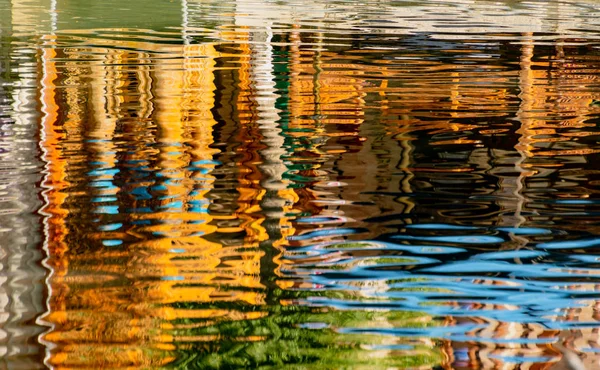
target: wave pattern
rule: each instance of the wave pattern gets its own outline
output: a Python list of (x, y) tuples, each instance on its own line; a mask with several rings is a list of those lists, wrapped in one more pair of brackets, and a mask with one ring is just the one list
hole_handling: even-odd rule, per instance
[(34, 0), (0, 5), (0, 11), (11, 15), (0, 21), (0, 256), (0, 368), (220, 369), (251, 368), (550, 369), (561, 361), (563, 347), (578, 354), (590, 369), (600, 367), (598, 305), (600, 280), (599, 184), (600, 58), (599, 19), (594, 2), (365, 1), (182, 1), (72, 2), (54, 4)]

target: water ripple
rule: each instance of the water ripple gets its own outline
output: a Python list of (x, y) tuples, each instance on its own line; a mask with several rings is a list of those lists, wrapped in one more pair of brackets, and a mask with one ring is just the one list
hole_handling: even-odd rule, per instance
[(600, 268), (598, 143), (600, 115), (600, 15), (594, 1), (348, 1), (181, 1), (129, 0), (49, 2), (30, 0), (0, 3), (0, 93), (0, 353), (1, 368), (255, 368), (546, 369), (561, 360), (563, 347), (579, 355), (589, 369), (598, 368), (598, 309)]

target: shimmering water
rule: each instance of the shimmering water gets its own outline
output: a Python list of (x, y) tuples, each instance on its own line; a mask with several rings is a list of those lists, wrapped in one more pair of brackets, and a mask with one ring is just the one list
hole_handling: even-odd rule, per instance
[(590, 370), (600, 368), (600, 6), (597, 1), (409, 1), (105, 0), (0, 0), (0, 369), (153, 369), (157, 368), (204, 369), (261, 368), (284, 369), (557, 369), (565, 350), (577, 354)]

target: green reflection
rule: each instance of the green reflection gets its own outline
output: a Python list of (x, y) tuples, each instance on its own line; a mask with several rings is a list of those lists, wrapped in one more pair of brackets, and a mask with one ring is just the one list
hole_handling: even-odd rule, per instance
[[(440, 324), (423, 313), (392, 311), (341, 311), (330, 309), (315, 309), (297, 306), (270, 306), (268, 315), (260, 319), (239, 321), (226, 321), (193, 331), (195, 336), (216, 336), (215, 340), (208, 343), (190, 345), (182, 343), (179, 347), (180, 359), (171, 366), (175, 368), (208, 368), (215, 369), (238, 368), (325, 368), (329, 369), (365, 367), (384, 368), (393, 367), (403, 369), (423, 366), (434, 367), (441, 364), (445, 359), (440, 347), (431, 342), (384, 336), (376, 334), (344, 334), (339, 331), (345, 328), (381, 330), (387, 328), (420, 328)], [(181, 335), (189, 335), (189, 332), (177, 332)]]

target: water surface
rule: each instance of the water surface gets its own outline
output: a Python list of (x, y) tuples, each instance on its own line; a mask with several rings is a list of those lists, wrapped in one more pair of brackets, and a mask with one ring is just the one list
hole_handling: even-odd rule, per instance
[(590, 369), (599, 368), (600, 226), (600, 6), (594, 1), (268, 1), (244, 0), (123, 1), (0, 0), (0, 368), (226, 369), (235, 368), (310, 369), (549, 369), (561, 359), (560, 344), (576, 353)]

